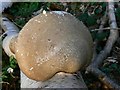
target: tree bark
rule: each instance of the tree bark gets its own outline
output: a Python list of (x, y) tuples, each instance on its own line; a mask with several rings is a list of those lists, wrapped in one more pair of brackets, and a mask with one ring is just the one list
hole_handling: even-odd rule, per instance
[(25, 76), (26, 75), (21, 72), (21, 88), (33, 88), (33, 89), (34, 90), (34, 88), (42, 88), (42, 89), (47, 88), (52, 88), (50, 89), (55, 88), (64, 88), (62, 89), (66, 88), (73, 89), (74, 88), (83, 89), (83, 88), (87, 90), (87, 88), (81, 75), (81, 73), (79, 76), (77, 75), (64, 73), (62, 72), (56, 74), (55, 76), (48, 80), (44, 82), (39, 81), (35, 81), (30, 79)]

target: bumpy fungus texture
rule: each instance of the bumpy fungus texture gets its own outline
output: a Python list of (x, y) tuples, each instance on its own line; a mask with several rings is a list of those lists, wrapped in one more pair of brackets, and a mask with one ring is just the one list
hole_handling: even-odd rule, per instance
[(91, 36), (88, 30), (83, 23), (76, 19), (75, 17), (68, 13), (61, 11), (55, 11), (51, 12), (43, 13), (35, 17), (28, 21), (28, 22), (23, 28), (20, 32), (18, 36), (17, 41), (15, 48), (15, 55), (19, 65), (24, 74), (30, 78), (34, 80), (39, 80), (44, 81), (49, 79), (54, 76), (57, 72), (62, 72), (73, 73), (87, 66), (91, 60), (92, 54), (92, 50), (93, 44)]

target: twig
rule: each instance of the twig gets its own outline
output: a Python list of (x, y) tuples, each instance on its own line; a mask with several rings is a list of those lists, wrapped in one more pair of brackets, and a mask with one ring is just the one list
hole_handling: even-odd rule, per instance
[(116, 17), (115, 19), (114, 8), (114, 2), (108, 2), (108, 14), (110, 22), (110, 28), (113, 28), (110, 30), (110, 34), (105, 46), (103, 50), (101, 51), (100, 52), (98, 55), (90, 65), (88, 66), (87, 71), (92, 73), (99, 78), (99, 80), (105, 84), (110, 88), (115, 88), (113, 89), (119, 90), (120, 88), (120, 86), (118, 85), (109, 78), (101, 71), (99, 69), (100, 66), (105, 59), (106, 59), (110, 52), (112, 48), (112, 47), (116, 41), (119, 35), (118, 34), (118, 30), (115, 28), (117, 28)]
[[(101, 22), (99, 27), (99, 31), (96, 33), (98, 34), (102, 33), (104, 29), (103, 28), (104, 26), (108, 20), (107, 15), (107, 9), (106, 7), (106, 11), (104, 15), (101, 19)], [(98, 45), (98, 41), (97, 38), (94, 42), (94, 55), (93, 53), (94, 57), (93, 55), (93, 61), (95, 59), (97, 55), (96, 50), (96, 49)]]
[(13, 23), (14, 24), (19, 28), (22, 29), (23, 26), (22, 26), (18, 24), (13, 20), (11, 20)]
[(106, 27), (108, 28), (96, 29), (90, 30), (91, 32), (95, 31), (99, 31), (110, 30), (114, 30), (115, 29), (120, 30), (120, 28), (114, 28)]
[(11, 72), (10, 75), (12, 78), (16, 78)]
[(2, 83), (10, 85), (10, 83), (2, 81), (1, 83), (0, 81), (0, 83), (4, 84)]

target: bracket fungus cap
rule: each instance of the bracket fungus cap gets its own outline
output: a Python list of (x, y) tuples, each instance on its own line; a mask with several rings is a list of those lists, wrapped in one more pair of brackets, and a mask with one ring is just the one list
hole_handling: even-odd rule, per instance
[(57, 72), (60, 72), (73, 73), (87, 66), (91, 60), (93, 51), (92, 49), (93, 47), (93, 43), (92, 38), (88, 30), (82, 22), (77, 19), (72, 15), (66, 12), (62, 11), (53, 11), (51, 12), (43, 13), (36, 16), (29, 20), (28, 22), (23, 28), (20, 32), (18, 36), (17, 41), (15, 48), (15, 52), (16, 58), (21, 69), (25, 75), (34, 80), (40, 81), (38, 80), (44, 81), (49, 79), (54, 76)]

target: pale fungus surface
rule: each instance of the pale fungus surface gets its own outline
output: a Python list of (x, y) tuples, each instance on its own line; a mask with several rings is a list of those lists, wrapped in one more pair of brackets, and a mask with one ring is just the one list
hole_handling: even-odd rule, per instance
[(59, 11), (45, 12), (44, 10), (44, 12), (33, 18), (28, 21), (28, 22), (23, 28), (18, 36), (16, 45), (15, 46), (16, 51), (15, 52), (16, 58), (21, 69), (25, 75), (34, 80), (39, 80), (44, 81), (49, 79), (54, 76), (57, 72), (60, 72), (73, 73), (81, 69), (86, 67), (90, 62), (92, 57), (93, 50), (93, 42), (90, 34), (88, 30), (83, 23), (76, 19), (75, 17), (68, 13), (63, 11)]

